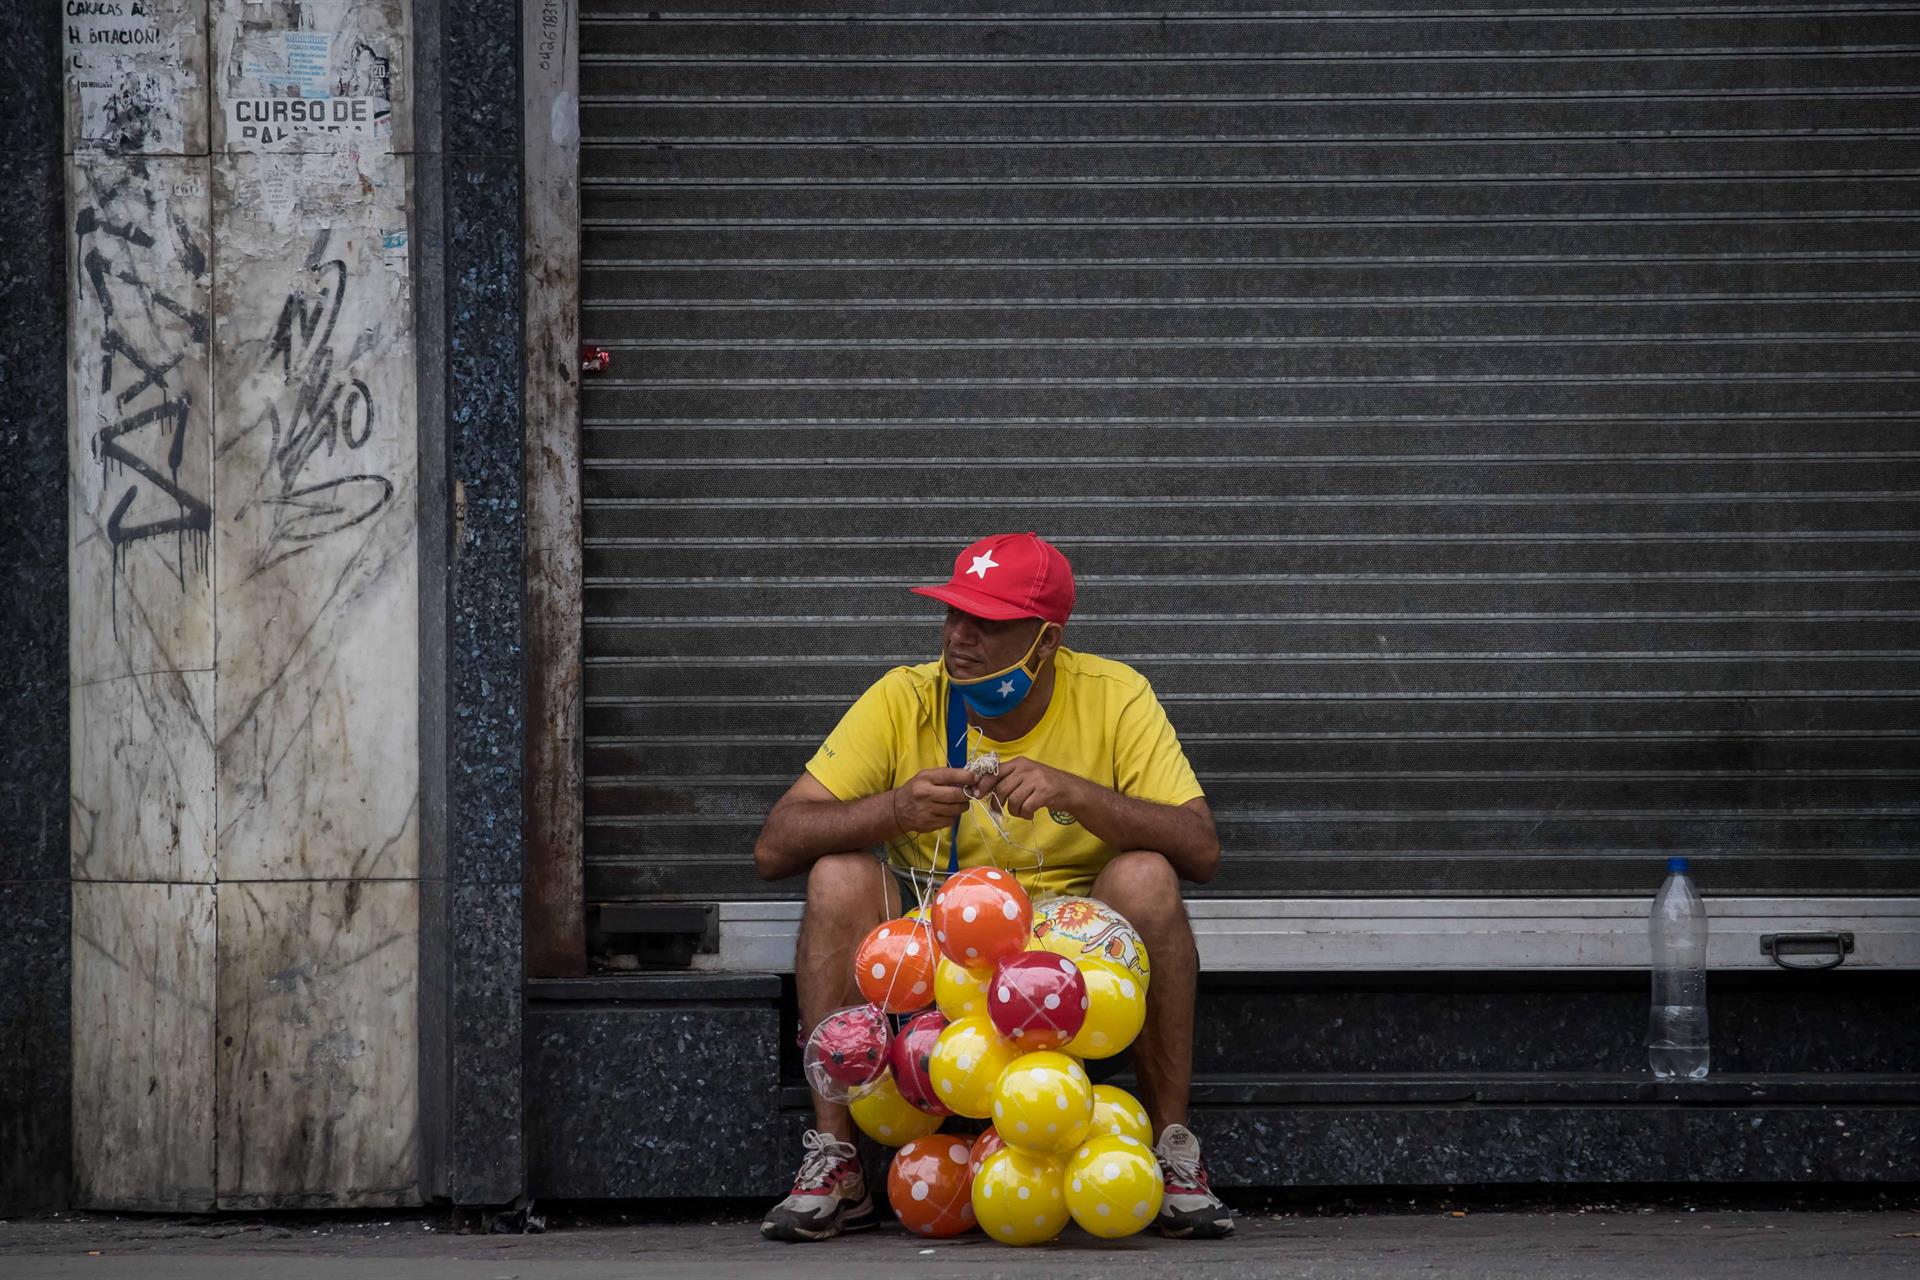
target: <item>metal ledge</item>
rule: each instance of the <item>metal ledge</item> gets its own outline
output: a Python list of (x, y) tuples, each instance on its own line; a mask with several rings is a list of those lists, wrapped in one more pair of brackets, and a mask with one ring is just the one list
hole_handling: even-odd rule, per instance
[[(1200, 899), (1188, 903), (1204, 969), (1211, 972), (1400, 971), (1434, 968), (1461, 971), (1644, 970), (1650, 961), (1646, 930), (1648, 900), (1616, 898), (1376, 899)], [(1708, 900), (1711, 928), (1708, 963), (1715, 971), (1774, 968), (1760, 941), (1769, 934), (1851, 932), (1856, 945), (1842, 969), (1920, 969), (1920, 898), (1723, 898)], [(694, 957), (695, 970), (721, 972), (791, 972), (801, 903), (783, 901), (720, 903), (718, 954)]]
[[(1191, 1083), (1191, 1103), (1197, 1108), (1231, 1108), (1437, 1104), (1513, 1105), (1518, 1104), (1584, 1105), (1799, 1106), (1866, 1104), (1911, 1107), (1920, 1104), (1920, 1073), (1770, 1073), (1716, 1074), (1703, 1081), (1658, 1082), (1645, 1073), (1376, 1073), (1202, 1075)], [(810, 1111), (811, 1095), (805, 1085), (784, 1082), (779, 1100), (783, 1112)], [(1129, 1073), (1102, 1081), (1137, 1091), (1137, 1080)]]

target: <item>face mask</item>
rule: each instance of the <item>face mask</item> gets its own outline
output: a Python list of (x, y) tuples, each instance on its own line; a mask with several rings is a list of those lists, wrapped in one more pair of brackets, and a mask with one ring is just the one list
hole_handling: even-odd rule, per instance
[(952, 677), (943, 652), (942, 664), (952, 687), (976, 715), (991, 719), (1005, 715), (1017, 707), (1032, 690), (1035, 681), (1026, 668), (1048, 629), (1044, 625), (1036, 635), (1027, 652), (1018, 662), (1001, 671), (972, 680), (962, 681)]

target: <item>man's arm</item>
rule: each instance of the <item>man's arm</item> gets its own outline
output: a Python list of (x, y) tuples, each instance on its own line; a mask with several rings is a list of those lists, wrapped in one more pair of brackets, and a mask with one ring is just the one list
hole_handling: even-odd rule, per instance
[(822, 856), (879, 845), (903, 834), (947, 829), (969, 803), (962, 788), (975, 780), (972, 774), (962, 769), (938, 768), (921, 771), (899, 788), (844, 802), (810, 773), (804, 773), (770, 811), (754, 847), (755, 868), (762, 879), (777, 880), (806, 870)]
[(1183, 880), (1207, 884), (1218, 871), (1220, 847), (1209, 805), (1200, 797), (1175, 807), (1128, 797), (1104, 786), (1022, 756), (1003, 763), (993, 781), (993, 792), (1012, 815), (1029, 820), (1040, 808), (1071, 813), (1092, 834), (1118, 850), (1144, 849), (1160, 852)]

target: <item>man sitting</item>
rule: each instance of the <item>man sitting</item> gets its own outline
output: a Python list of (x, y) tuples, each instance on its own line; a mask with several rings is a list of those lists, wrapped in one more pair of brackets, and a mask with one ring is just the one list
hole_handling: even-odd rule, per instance
[[(1152, 1122), (1167, 1192), (1157, 1226), (1170, 1237), (1218, 1237), (1232, 1232), (1231, 1212), (1212, 1194), (1197, 1138), (1187, 1128), (1197, 954), (1177, 882), (1208, 883), (1218, 868), (1219, 847), (1211, 812), (1166, 715), (1147, 681), (1127, 665), (1061, 647), (1074, 596), (1072, 569), (1063, 553), (1030, 532), (985, 537), (960, 553), (948, 584), (912, 589), (948, 606), (940, 661), (889, 670), (858, 699), (769, 814), (754, 848), (757, 871), (769, 880), (807, 873), (806, 902), (795, 956), (802, 1038), (827, 1014), (860, 1000), (851, 975), (853, 953), (872, 927), (902, 912), (895, 876), (862, 850), (885, 844), (893, 866), (941, 876), (968, 866), (998, 865), (1014, 872), (1037, 902), (1053, 895), (1088, 895), (1110, 904), (1137, 928), (1152, 964), (1146, 1020), (1132, 1051), (1143, 1102)], [(762, 1233), (783, 1241), (817, 1240), (875, 1224), (876, 1214), (857, 1161), (848, 1109), (815, 1095), (816, 1126), (791, 1194), (768, 1213)], [(988, 750), (999, 756), (998, 773), (980, 778), (961, 766)], [(1001, 808), (1006, 836), (969, 807), (981, 801)]]

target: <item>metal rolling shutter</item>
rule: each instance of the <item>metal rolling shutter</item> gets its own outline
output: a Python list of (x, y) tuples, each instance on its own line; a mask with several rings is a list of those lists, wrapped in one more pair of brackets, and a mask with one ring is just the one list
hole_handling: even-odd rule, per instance
[(1123, 0), (1093, 7), (916, 0), (850, 16), (821, 6), (682, 5), (661, 14), (588, 0), (582, 10), (584, 335), (616, 358), (585, 390), (588, 899), (789, 896), (752, 878), (750, 838), (840, 710), (886, 667), (936, 652), (938, 617), (903, 587), (941, 574), (958, 544), (997, 528), (1038, 528), (1073, 555), (1082, 589), (1069, 644), (1133, 662), (1154, 680), (1216, 805), (1229, 863), (1212, 892), (1238, 895), (1647, 893), (1667, 851), (1693, 853), (1717, 893), (1914, 893), (1917, 889), (1915, 316), (1920, 10), (1894, 6), (1480, 4), (1470, 12), (1388, 3), (1314, 13), (1213, 0), (1195, 17)]

